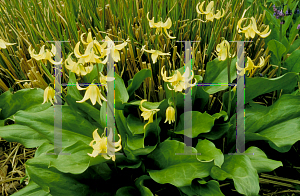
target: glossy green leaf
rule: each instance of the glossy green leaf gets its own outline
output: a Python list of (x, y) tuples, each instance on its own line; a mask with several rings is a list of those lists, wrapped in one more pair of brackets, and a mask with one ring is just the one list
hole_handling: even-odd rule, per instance
[(253, 155), (246, 155), (250, 158), (252, 166), (256, 169), (258, 173), (266, 172), (270, 172), (283, 165), (281, 161), (277, 161), (270, 159), (268, 159), (265, 153), (260, 149), (256, 147), (252, 146), (245, 151), (245, 153), (253, 153)]
[(280, 42), (276, 40), (272, 40), (268, 42), (268, 46), (269, 50), (273, 52), (273, 53), (279, 62), (280, 60), (281, 62), (281, 58), (285, 51), (286, 51), (286, 47)]
[(300, 71), (300, 50), (295, 50), (286, 60), (284, 63), (286, 68), (287, 68), (289, 72), (294, 72), (299, 73)]
[[(287, 152), (291, 147), (295, 143), (300, 139), (300, 95), (282, 95), (280, 99), (273, 104), (272, 106), (268, 107), (262, 107), (264, 106), (245, 108), (245, 137), (246, 141), (267, 140), (270, 144), (271, 147), (281, 152)], [(228, 139), (230, 143), (235, 143), (236, 133), (235, 127), (231, 127), (228, 133)], [(231, 123), (234, 124), (236, 123), (236, 119), (235, 114), (231, 119)], [(278, 148), (274, 148), (275, 145)]]
[(211, 195), (218, 196), (223, 196), (225, 195), (221, 192), (218, 181), (212, 180), (206, 182), (203, 180), (201, 181), (196, 179), (192, 181), (192, 185), (190, 186), (180, 187), (181, 192), (182, 191), (189, 196), (196, 196), (194, 195), (201, 196), (213, 196)]
[(249, 101), (258, 96), (267, 93), (277, 90), (282, 89), (290, 89), (295, 87), (297, 83), (297, 74), (295, 73), (288, 73), (286, 74), (281, 76), (277, 78), (270, 78), (272, 79), (266, 78), (250, 78), (246, 77), (245, 103), (249, 102)]
[(137, 73), (134, 76), (131, 83), (130, 84), (127, 88), (127, 90), (130, 97), (140, 86), (147, 77), (151, 77), (151, 70), (147, 69), (143, 69), (141, 70)]
[(203, 140), (199, 139), (197, 144), (196, 146), (196, 150), (202, 155), (197, 155), (197, 159), (200, 161), (204, 161), (204, 162), (208, 161), (209, 162), (213, 160), (214, 160), (214, 164), (220, 167), (223, 164), (224, 160), (224, 156), (221, 150), (216, 148), (214, 144), (210, 141), (205, 139), (206, 140)]
[(128, 128), (131, 132), (133, 134), (143, 134), (145, 130), (144, 129), (145, 122), (144, 124), (140, 119), (136, 117), (131, 114), (129, 114), (127, 118), (127, 122)]
[(125, 186), (120, 188), (119, 188), (116, 193), (116, 196), (126, 196), (139, 195), (139, 191), (135, 188), (131, 186)]
[(245, 155), (225, 155), (224, 163), (223, 164), (221, 168), (214, 166), (213, 167), (210, 174), (214, 179), (223, 180), (227, 178), (233, 179), (234, 183), (234, 185), (237, 191), (242, 194), (251, 196), (258, 195), (259, 191), (259, 178), (256, 170), (252, 165), (249, 157)]
[(115, 108), (124, 108), (123, 104), (128, 102), (129, 96), (123, 80), (119, 75), (115, 73)]
[(88, 186), (80, 183), (69, 175), (63, 173), (59, 171), (53, 167), (49, 167), (49, 163), (53, 158), (50, 156), (40, 156), (33, 159), (28, 160), (26, 163), (26, 169), (29, 175), (31, 180), (38, 184), (44, 191), (49, 192), (53, 195), (70, 195), (79, 196), (88, 194), (89, 190)]
[[(204, 83), (208, 83), (219, 84), (221, 83), (225, 85), (223, 86), (218, 85), (214, 86), (205, 86), (204, 89), (208, 94), (213, 94), (222, 90), (224, 90), (228, 88), (228, 78), (227, 68), (229, 59), (228, 59), (224, 61), (219, 61), (217, 57), (214, 60), (207, 63), (206, 72), (205, 76)], [(230, 73), (231, 79), (230, 83), (234, 80), (235, 80), (237, 76), (236, 73), (236, 62), (237, 58), (236, 57), (232, 59), (231, 58)]]
[(40, 186), (33, 181), (30, 181), (26, 186), (17, 192), (12, 195), (17, 196), (25, 196), (23, 195), (30, 196), (51, 196), (53, 195), (48, 192), (44, 191)]
[[(184, 113), (180, 115), (180, 119), (177, 127), (175, 133), (178, 134), (183, 134), (187, 136), (192, 138), (196, 137), (201, 133), (206, 133), (210, 132), (214, 124), (215, 118), (205, 112), (206, 113), (202, 113), (197, 111), (190, 111), (187, 113), (192, 113), (192, 119), (184, 119)], [(184, 123), (188, 123), (192, 124), (192, 127), (188, 128), (184, 128)]]
[(145, 187), (143, 184), (144, 180), (147, 180), (152, 179), (147, 175), (143, 175), (139, 177), (135, 182), (136, 187), (138, 188), (141, 194), (141, 196), (153, 196), (153, 195), (149, 188)]
[(0, 96), (0, 119), (5, 119), (14, 114), (18, 111), (20, 110), (24, 110), (30, 112), (36, 112), (44, 110), (50, 107), (51, 104), (48, 100), (48, 103), (42, 104), (43, 102), (44, 90), (43, 90), (39, 88), (35, 89), (23, 89), (18, 91), (13, 94), (9, 91), (7, 91)]
[[(184, 153), (184, 148), (185, 144), (181, 142), (173, 140), (166, 140), (158, 145), (158, 147), (147, 157), (153, 160), (155, 165), (160, 169), (158, 170), (149, 170), (150, 177), (155, 181), (161, 184), (169, 183), (175, 186), (180, 187), (191, 185), (192, 180), (196, 178), (203, 178), (208, 176), (212, 166), (213, 166), (213, 162), (209, 162), (205, 163), (197, 160), (196, 155), (176, 155), (176, 153)], [(197, 149), (190, 147), (186, 147), (194, 153), (197, 153)]]

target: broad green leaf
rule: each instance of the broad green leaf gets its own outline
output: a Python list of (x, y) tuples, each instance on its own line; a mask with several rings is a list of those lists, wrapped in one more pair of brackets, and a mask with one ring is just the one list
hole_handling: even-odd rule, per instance
[(290, 47), (288, 53), (290, 54), (294, 52), (299, 46), (300, 48), (300, 39), (296, 39)]
[[(158, 125), (161, 119), (158, 119), (157, 123), (155, 123), (155, 121), (146, 126), (145, 130), (145, 134), (138, 134), (134, 135), (128, 134), (127, 137), (127, 145), (128, 147), (132, 152), (135, 156), (142, 155), (146, 155), (152, 152), (156, 147), (158, 143), (159, 139), (160, 128), (159, 125)], [(147, 144), (149, 145), (144, 145)]]
[[(300, 139), (300, 95), (289, 95), (285, 94), (271, 106), (267, 107), (259, 106), (261, 107), (251, 107), (245, 109), (245, 137), (246, 141), (267, 140), (270, 144), (271, 147), (281, 152), (287, 152), (291, 147), (295, 143)], [(229, 143), (234, 143), (236, 138), (235, 127), (231, 127), (228, 133), (228, 137)], [(236, 123), (236, 116), (234, 115), (231, 119), (231, 123), (234, 124)], [(277, 148), (271, 145), (272, 142)]]
[[(158, 145), (158, 147), (148, 156), (159, 169), (157, 170), (149, 170), (150, 177), (155, 181), (161, 184), (169, 183), (177, 187), (181, 187), (191, 185), (192, 180), (196, 178), (203, 178), (208, 176), (212, 166), (213, 166), (213, 162), (202, 163), (197, 160), (196, 155), (176, 155), (176, 153), (184, 153), (184, 148), (185, 144), (181, 142), (173, 140), (166, 140)], [(194, 153), (197, 153), (197, 149), (190, 147), (186, 147)]]
[(279, 62), (280, 60), (281, 62), (281, 58), (285, 51), (286, 51), (286, 47), (280, 42), (276, 40), (272, 40), (268, 42), (268, 46), (269, 50), (273, 52), (273, 53)]
[(32, 148), (37, 147), (48, 141), (45, 137), (35, 130), (27, 126), (22, 125), (18, 124), (15, 124), (11, 125), (5, 126), (0, 129), (0, 136), (6, 140), (7, 141), (12, 142), (16, 142), (21, 143), (27, 148)]
[(14, 114), (18, 111), (21, 110), (25, 110), (32, 113), (44, 110), (50, 107), (51, 104), (48, 100), (48, 103), (43, 104), (44, 90), (37, 88), (34, 89), (23, 89), (18, 91), (13, 94), (9, 91), (7, 91), (0, 96), (0, 119), (5, 119)]
[(129, 96), (123, 80), (119, 75), (115, 73), (115, 107), (118, 108), (122, 108), (124, 107), (123, 104), (128, 102)]
[(197, 155), (197, 159), (200, 161), (204, 161), (205, 162), (214, 160), (214, 164), (220, 167), (223, 164), (224, 160), (224, 156), (221, 150), (216, 148), (214, 144), (208, 140), (203, 140), (199, 139), (197, 144), (196, 146), (196, 150), (202, 155)]
[(30, 196), (52, 196), (51, 194), (45, 191), (37, 184), (33, 181), (30, 181), (26, 186), (17, 192), (12, 195), (15, 196), (25, 196), (23, 195)]
[(300, 71), (300, 50), (295, 50), (286, 60), (284, 63), (286, 68), (287, 68), (289, 72), (294, 72), (299, 73)]
[(197, 180), (196, 179), (192, 181), (192, 185), (190, 186), (180, 187), (179, 189), (189, 196), (196, 196), (194, 195), (201, 196), (213, 196), (211, 195), (218, 196), (223, 196), (225, 195), (221, 192), (218, 181), (212, 180), (208, 181), (208, 182)]
[(140, 194), (138, 190), (134, 187), (130, 186), (126, 186), (119, 188), (116, 193), (116, 196), (127, 196), (138, 195)]
[(80, 183), (76, 180), (72, 178), (69, 174), (65, 174), (59, 171), (53, 167), (49, 167), (49, 164), (52, 159), (51, 155), (49, 156), (42, 156), (31, 159), (26, 162), (26, 169), (31, 180), (40, 186), (44, 191), (49, 192), (53, 195), (72, 195), (76, 196), (76, 195), (80, 196), (88, 194), (89, 190), (88, 186)]
[(259, 178), (256, 170), (252, 165), (249, 157), (245, 155), (225, 155), (225, 159), (221, 169), (216, 166), (213, 167), (211, 171), (211, 175), (214, 179), (223, 180), (227, 178), (233, 179), (236, 190), (240, 193), (248, 196), (254, 196), (258, 195), (259, 191)]
[(258, 96), (267, 93), (271, 92), (275, 90), (284, 89), (290, 89), (295, 87), (297, 82), (297, 74), (295, 73), (288, 73), (286, 74), (281, 76), (277, 78), (270, 78), (272, 79), (266, 78), (250, 78), (246, 77), (246, 80), (245, 103), (249, 102), (249, 101)]
[(145, 187), (143, 184), (144, 180), (147, 180), (152, 179), (147, 175), (143, 175), (139, 177), (135, 182), (136, 187), (138, 188), (141, 194), (141, 196), (153, 196), (153, 195), (149, 188)]
[(215, 124), (212, 128), (212, 130), (208, 133), (203, 133), (198, 136), (200, 136), (211, 140), (215, 140), (220, 138), (229, 130), (230, 126), (234, 126), (228, 122), (227, 123), (217, 124)]
[[(224, 61), (219, 61), (217, 57), (214, 60), (207, 63), (206, 72), (204, 82), (205, 83), (221, 84), (220, 83), (225, 84), (222, 86), (218, 85), (214, 86), (205, 86), (204, 89), (208, 94), (213, 94), (222, 90), (224, 90), (228, 88), (228, 75), (227, 71), (228, 61), (230, 61), (228, 58)], [(230, 83), (234, 80), (235, 80), (237, 76), (236, 73), (236, 62), (237, 58), (236, 57), (232, 59), (231, 59), (230, 72), (231, 79)]]
[(253, 153), (253, 155), (246, 155), (250, 158), (252, 166), (256, 169), (258, 173), (266, 172), (270, 172), (283, 165), (281, 161), (277, 161), (270, 159), (268, 159), (265, 153), (260, 149), (256, 147), (252, 146), (245, 151), (245, 153)]
[(130, 97), (139, 87), (147, 77), (151, 77), (151, 70), (147, 69), (143, 69), (141, 70), (137, 73), (134, 76), (131, 83), (130, 84), (127, 88), (127, 90)]
[[(184, 119), (184, 113), (180, 115), (180, 119), (177, 127), (175, 133), (178, 134), (183, 134), (187, 136), (192, 138), (196, 137), (201, 133), (206, 133), (210, 132), (214, 124), (215, 118), (205, 112), (206, 113), (202, 113), (197, 111), (191, 111), (187, 112), (192, 114), (192, 119)], [(188, 128), (184, 128), (184, 124), (187, 123), (193, 124), (192, 125), (192, 127)]]
[(138, 118), (131, 114), (129, 114), (127, 118), (127, 122), (128, 128), (131, 132), (133, 134), (143, 134), (144, 132), (144, 124), (146, 123), (144, 123)]

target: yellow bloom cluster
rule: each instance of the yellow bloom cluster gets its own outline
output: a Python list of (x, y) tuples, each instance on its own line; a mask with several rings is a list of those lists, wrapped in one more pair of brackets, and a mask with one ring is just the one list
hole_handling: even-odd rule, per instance
[(57, 62), (56, 62), (51, 58), (54, 57), (56, 53), (56, 49), (55, 45), (51, 44), (51, 51), (48, 49), (45, 50), (45, 45), (43, 45), (38, 54), (35, 54), (35, 50), (31, 48), (33, 47), (30, 45), (28, 49), (29, 53), (31, 57), (37, 60), (48, 60), (53, 64), (61, 64), (62, 62), (62, 58), (61, 61)]
[[(213, 19), (218, 19), (222, 18), (225, 14), (225, 12), (223, 8), (222, 9), (222, 15), (220, 10), (216, 10), (216, 12), (218, 13), (214, 14), (214, 1), (212, 1), (207, 5), (206, 10), (205, 12), (203, 9), (203, 7), (205, 2), (204, 0), (201, 4), (200, 3), (200, 1), (196, 6), (196, 10), (198, 14), (205, 14), (206, 16), (206, 20), (211, 21), (215, 20)], [(200, 5), (200, 6), (199, 7), (199, 3)]]
[(106, 159), (111, 159), (111, 157), (113, 161), (115, 161), (115, 157), (114, 152), (120, 151), (122, 147), (121, 144), (121, 137), (118, 133), (119, 138), (120, 138), (118, 142), (113, 142), (112, 143), (113, 139), (112, 131), (110, 131), (108, 137), (104, 136), (105, 134), (105, 128), (103, 133), (100, 137), (97, 131), (99, 129), (96, 129), (93, 133), (93, 139), (90, 143), (89, 145), (94, 148), (92, 154), (88, 153), (89, 156), (94, 157), (98, 156), (99, 153), (102, 153), (102, 156)]
[(259, 65), (255, 66), (253, 62), (250, 57), (247, 57), (247, 62), (245, 68), (240, 68), (238, 65), (238, 63), (236, 63), (236, 69), (241, 72), (240, 73), (239, 75), (243, 76), (246, 72), (247, 71), (248, 71), (248, 75), (246, 76), (252, 75), (252, 73), (256, 70), (254, 69), (259, 68), (265, 65), (265, 61), (263, 57), (260, 57), (260, 61)]
[(175, 37), (170, 36), (168, 32), (167, 33), (167, 29), (170, 29), (172, 25), (172, 22), (170, 18), (169, 17), (165, 23), (162, 22), (162, 21), (155, 23), (154, 20), (154, 16), (151, 21), (149, 18), (149, 11), (147, 14), (147, 18), (149, 22), (150, 28), (156, 28), (156, 33), (157, 35), (160, 31), (162, 35), (162, 31), (164, 31), (168, 38), (173, 39), (177, 38)]
[[(170, 90), (175, 90), (175, 92), (180, 92), (184, 89), (185, 91), (187, 88), (195, 86), (195, 85), (197, 82), (196, 78), (195, 81), (195, 83), (191, 84), (190, 85), (190, 81), (194, 78), (194, 75), (193, 70), (191, 76), (190, 75), (191, 72), (189, 67), (187, 66), (184, 74), (182, 76), (181, 74), (177, 69), (175, 73), (172, 77), (167, 77), (166, 75), (166, 71), (163, 72), (164, 68), (164, 65), (161, 70), (161, 74), (165, 82), (170, 82), (174, 89), (172, 89), (167, 85)], [(185, 87), (185, 83), (187, 77), (187, 87)]]
[(144, 107), (142, 105), (143, 102), (147, 101), (146, 99), (144, 100), (142, 100), (139, 107), (142, 112), (141, 116), (145, 119), (143, 120), (149, 120), (148, 123), (147, 122), (144, 126), (144, 130), (148, 124), (153, 122), (153, 118), (154, 114), (158, 112), (161, 109), (147, 109)]

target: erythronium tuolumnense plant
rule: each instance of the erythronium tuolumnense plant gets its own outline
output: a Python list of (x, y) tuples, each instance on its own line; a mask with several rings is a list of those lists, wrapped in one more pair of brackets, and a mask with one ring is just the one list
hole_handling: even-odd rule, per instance
[(45, 50), (45, 46), (44, 44), (40, 50), (39, 54), (35, 54), (35, 50), (31, 48), (33, 47), (30, 45), (28, 49), (29, 53), (31, 57), (37, 60), (47, 60), (51, 62), (53, 64), (61, 64), (63, 60), (62, 58), (61, 61), (57, 62), (56, 62), (51, 58), (54, 57), (56, 53), (56, 49), (55, 45), (51, 44), (52, 48), (51, 51), (48, 49)]
[[(29, 184), (16, 195), (114, 195), (118, 196), (135, 195), (172, 195), (176, 196), (215, 195), (229, 195), (220, 184), (229, 182), (232, 189), (244, 195), (259, 195), (259, 173), (272, 171), (282, 165), (273, 151), (286, 152), (300, 140), (299, 133), (299, 68), (297, 61), (299, 54), (299, 40), (295, 38), (299, 22), (290, 16), (289, 38), (282, 36), (282, 43), (277, 41), (278, 37), (277, 23), (271, 12), (262, 10), (273, 6), (267, 1), (266, 5), (260, 2), (220, 1), (209, 2), (183, 1), (161, 1), (159, 5), (148, 0), (138, 1), (94, 1), (75, 1), (71, 4), (65, 0), (61, 0), (59, 5), (50, 1), (17, 3), (12, 0), (3, 3), (6, 7), (0, 22), (0, 32), (5, 33), (5, 40), (19, 45), (0, 51), (0, 89), (15, 81), (14, 92), (7, 89), (0, 97), (0, 136), (8, 141), (19, 142), (30, 148), (38, 148), (34, 158), (27, 161), (25, 166)], [(54, 83), (52, 65), (29, 60), (30, 56), (23, 46), (42, 47), (45, 40), (59, 40), (63, 38), (71, 43), (62, 43), (62, 56), (66, 58), (62, 71), (61, 83), (67, 84), (62, 93), (62, 106), (45, 104), (48, 100), (53, 104), (55, 100), (54, 88), (49, 87), (44, 90), (48, 83)], [(246, 3), (256, 8), (249, 9), (248, 16), (255, 18), (257, 25), (268, 24), (273, 31), (265, 40), (255, 35), (252, 43), (245, 43), (247, 61), (245, 70), (235, 66), (239, 57), (233, 58), (234, 49), (229, 53), (229, 41), (240, 41), (244, 38), (235, 30)], [(226, 83), (235, 83), (237, 74), (236, 69), (245, 75), (245, 142), (249, 147), (242, 156), (227, 155), (236, 151), (236, 127), (240, 120), (235, 114), (236, 93), (232, 94)], [(192, 41), (192, 58), (190, 66), (185, 64), (186, 52), (179, 41)], [(114, 81), (114, 108), (106, 95), (108, 81)], [(239, 26), (244, 29), (249, 21), (251, 28), (243, 32), (250, 37), (256, 29), (252, 20), (241, 20)], [(113, 57), (115, 72), (112, 78), (106, 64), (110, 53)], [(198, 20), (195, 7), (199, 14), (204, 14), (208, 23), (194, 23)], [(38, 59), (45, 57), (45, 50), (37, 54), (30, 48), (30, 53)], [(266, 141), (269, 148), (260, 149), (252, 145)], [(186, 110), (187, 92), (191, 92), (191, 106)], [(22, 18), (17, 26), (11, 25), (21, 12)], [(149, 19), (149, 15), (162, 18), (160, 23)], [(185, 137), (192, 138), (192, 146), (185, 144)], [(170, 28), (178, 40), (170, 40)], [(168, 35), (150, 35), (153, 27), (157, 33)], [(278, 77), (273, 77), (276, 68), (281, 71)], [(263, 76), (258, 77), (253, 73), (259, 70)], [(61, 140), (61, 149), (57, 144), (57, 135)], [(150, 60), (142, 51), (151, 53)], [(59, 22), (52, 25), (53, 18), (57, 18)], [(114, 125), (116, 130), (105, 130)], [(284, 61), (281, 70), (278, 61)], [(118, 40), (122, 40), (120, 45), (114, 43)], [(273, 95), (278, 90), (278, 99)], [(186, 149), (194, 154), (186, 154)], [(23, 75), (29, 78), (17, 78)], [(215, 47), (217, 55), (213, 52)]]

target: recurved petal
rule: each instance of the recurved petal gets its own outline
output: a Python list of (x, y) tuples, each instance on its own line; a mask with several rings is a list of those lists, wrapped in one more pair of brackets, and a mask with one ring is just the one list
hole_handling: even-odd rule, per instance
[(172, 22), (170, 18), (171, 17), (169, 17), (166, 22), (161, 25), (162, 28), (168, 29), (172, 26)]
[(124, 42), (121, 44), (115, 46), (116, 51), (117, 50), (120, 50), (124, 48), (127, 44), (126, 40), (125, 42)]
[(213, 13), (214, 7), (214, 1), (212, 1), (207, 5), (206, 9), (206, 13), (210, 12)]
[(238, 22), (237, 27), (243, 31), (247, 29), (248, 29), (249, 26), (245, 27), (241, 27), (242, 22), (248, 18), (241, 18)]
[(89, 87), (83, 88), (81, 88), (78, 83), (79, 82), (76, 82), (76, 86), (78, 90), (85, 90)]
[(199, 8), (201, 13), (198, 14), (205, 14), (207, 13), (203, 11), (203, 6), (205, 2), (204, 0), (200, 5)]
[(75, 101), (78, 103), (82, 103), (89, 99), (90, 97), (91, 92), (88, 86), (87, 89), (83, 98), (81, 101)]
[(167, 28), (163, 28), (163, 29), (167, 36), (168, 37), (171, 39), (175, 39), (177, 37), (174, 37), (170, 36), (166, 29)]

